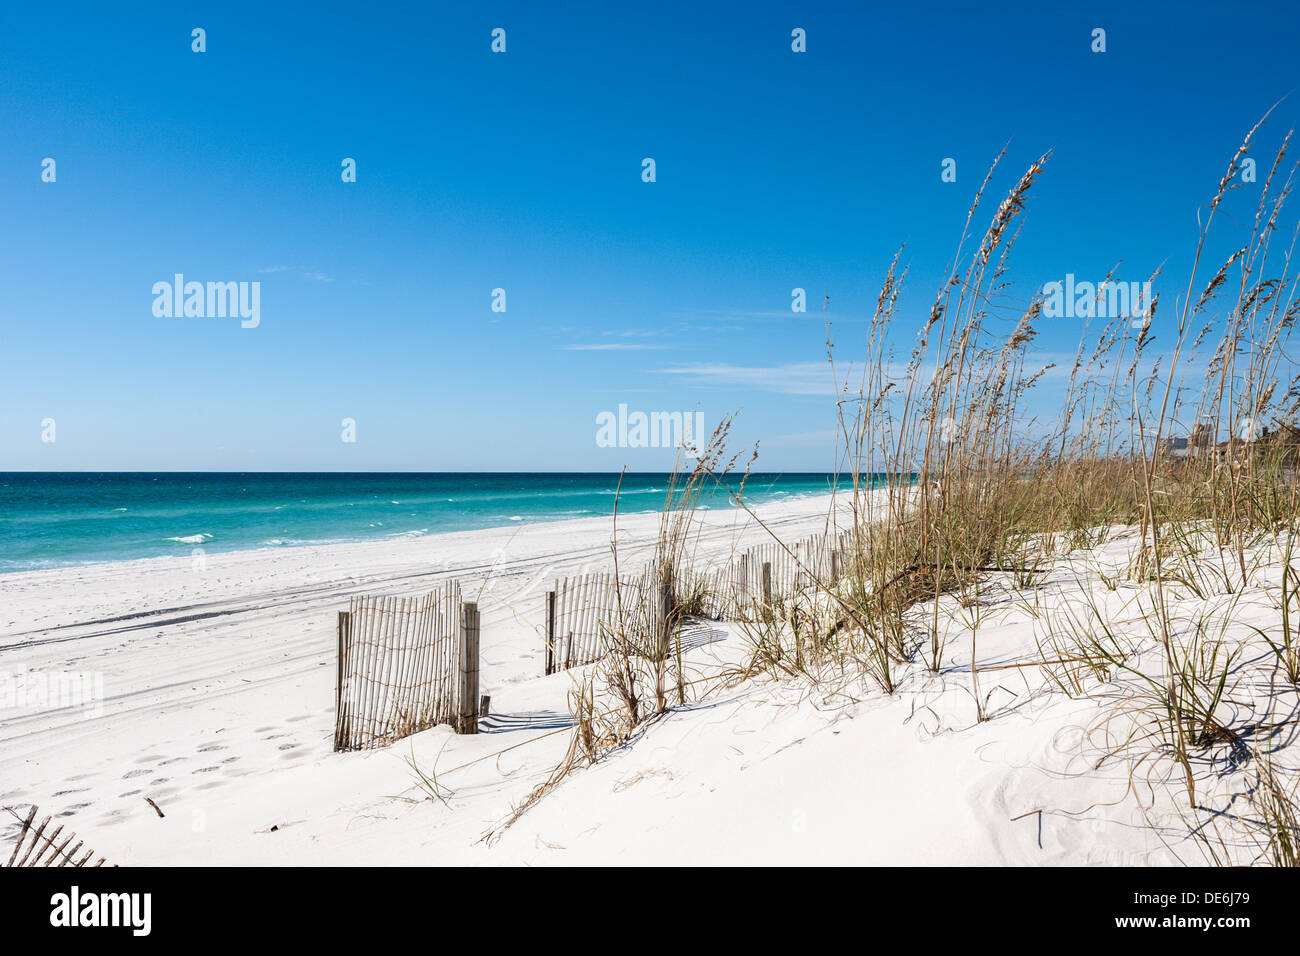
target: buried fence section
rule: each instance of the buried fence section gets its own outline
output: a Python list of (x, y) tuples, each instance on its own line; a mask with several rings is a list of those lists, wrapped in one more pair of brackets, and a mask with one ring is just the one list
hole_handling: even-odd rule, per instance
[(476, 604), (461, 604), (459, 583), (451, 580), (436, 591), (415, 597), (354, 596), (347, 612), (340, 612), (338, 623), (338, 658), (334, 750), (352, 750), (382, 746), (440, 723), (451, 723), (462, 733), (475, 732), (478, 705), (478, 665), (479, 617)]
[(94, 863), (89, 862), (96, 856), (72, 831), (65, 832), (63, 825), (58, 825), (52, 831), (46, 832), (52, 818), (47, 815), (38, 826), (33, 827), (38, 807), (32, 805), (15, 841), (14, 847), (4, 866), (8, 868), (46, 866), (63, 867), (102, 867), (106, 859), (101, 855)]
[(671, 586), (651, 567), (642, 574), (632, 576), (601, 572), (563, 577), (556, 580), (554, 589), (546, 592), (545, 609), (546, 673), (550, 674), (596, 661), (612, 648), (647, 657), (663, 657), (668, 651), (673, 599)]

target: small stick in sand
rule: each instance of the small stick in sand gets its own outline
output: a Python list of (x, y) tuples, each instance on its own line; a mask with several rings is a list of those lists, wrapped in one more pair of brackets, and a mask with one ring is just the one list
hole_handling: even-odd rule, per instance
[(164, 818), (165, 815), (158, 805), (150, 797), (144, 797), (145, 801), (152, 807), (160, 818)]

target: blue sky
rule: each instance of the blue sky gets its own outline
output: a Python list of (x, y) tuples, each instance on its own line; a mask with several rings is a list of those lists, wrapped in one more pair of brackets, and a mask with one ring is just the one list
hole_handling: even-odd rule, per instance
[[(1300, 85), (1295, 4), (905, 4), (743, 4), (236, 4), (10, 5), (0, 20), (0, 205), (0, 469), (384, 470), (656, 470), (672, 463), (670, 451), (597, 447), (595, 415), (610, 409), (703, 411), (710, 421), (738, 408), (737, 443), (761, 440), (761, 469), (811, 472), (830, 468), (834, 413), (819, 305), (828, 294), (840, 361), (851, 360), (893, 252), (907, 242), (903, 332), (909, 334), (930, 305), (988, 161), (1008, 142), (1008, 156), (992, 188), (998, 199), (1041, 152), (1055, 152), (1032, 197), (1013, 263), (1023, 291), (1067, 274), (1140, 280), (1164, 262), (1159, 292), (1181, 288), (1195, 246), (1197, 205), (1210, 197), (1240, 137), (1272, 103)], [(252, 330), (228, 318), (155, 318), (151, 286), (179, 272), (194, 280), (261, 282), (261, 324)], [(1254, 197), (1239, 189), (1223, 225), (1224, 248), (1249, 228)], [(1037, 341), (1044, 358), (1074, 349), (1078, 323), (1059, 319)], [(1271, 149), (1296, 122), (1300, 99), (1292, 94), (1275, 113), (1260, 142)], [(808, 313), (790, 312), (791, 288), (807, 289)], [(1107, 52), (1090, 52), (1092, 28), (1107, 29)], [(943, 158), (957, 159), (957, 183), (940, 182)], [(793, 28), (807, 30), (807, 53), (791, 52)], [(191, 52), (192, 28), (206, 29), (207, 52)], [(56, 159), (57, 182), (41, 182), (42, 158)], [(357, 160), (357, 182), (340, 181), (343, 158)], [(655, 158), (657, 182), (641, 182), (642, 158)], [(507, 53), (490, 52), (495, 27), (506, 29)], [(342, 418), (355, 419), (357, 442), (340, 441)], [(492, 289), (506, 289), (507, 312), (491, 311)], [(41, 441), (45, 418), (56, 420), (57, 442)]]

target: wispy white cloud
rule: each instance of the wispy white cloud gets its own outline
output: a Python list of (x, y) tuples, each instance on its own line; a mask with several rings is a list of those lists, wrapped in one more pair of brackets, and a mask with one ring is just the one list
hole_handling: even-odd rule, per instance
[(742, 386), (785, 394), (812, 395), (834, 395), (837, 391), (827, 362), (799, 362), (772, 366), (738, 366), (725, 363), (706, 363), (653, 370), (661, 374), (688, 376), (703, 384)]
[(668, 346), (657, 345), (619, 343), (601, 343), (597, 344), (579, 344), (562, 346), (562, 350), (577, 351), (632, 351), (665, 350)]
[(777, 435), (764, 440), (764, 444), (787, 443), (822, 443), (834, 441), (840, 434), (833, 429), (825, 429), (796, 433)]
[[(652, 370), (660, 374), (686, 376), (701, 384), (740, 387), (781, 394), (808, 395), (839, 395), (829, 364), (825, 361), (808, 361), (765, 366), (740, 366), (727, 363), (702, 363)], [(1022, 373), (1027, 377), (1052, 362), (1056, 365), (1044, 377), (1044, 383), (1066, 378), (1075, 357), (1069, 353), (1047, 353), (1029, 356)], [(862, 366), (851, 362), (837, 361), (835, 371), (840, 388), (854, 394), (862, 384)], [(907, 373), (906, 362), (887, 362), (883, 371), (888, 380), (902, 382)], [(928, 382), (935, 372), (932, 360), (917, 371), (920, 382)]]
[(784, 309), (772, 310), (750, 309), (686, 309), (682, 311), (688, 314), (696, 315), (708, 318), (734, 319), (751, 318), (774, 319), (786, 319), (797, 318), (807, 313), (795, 313), (788, 307)]
[(679, 315), (696, 317), (706, 322), (756, 320), (764, 322), (773, 321), (788, 322), (800, 320), (814, 320), (821, 323), (828, 317), (837, 324), (862, 322), (867, 320), (864, 316), (851, 313), (837, 313), (832, 305), (829, 314), (823, 310), (823, 298), (808, 294), (806, 312), (795, 312), (788, 306), (776, 309), (713, 309), (687, 308), (676, 310)]
[(298, 272), (302, 278), (312, 281), (323, 282), (333, 282), (333, 278), (319, 272), (307, 270), (299, 266), (277, 265), (257, 268), (254, 271), (260, 274), (273, 274), (291, 272)]

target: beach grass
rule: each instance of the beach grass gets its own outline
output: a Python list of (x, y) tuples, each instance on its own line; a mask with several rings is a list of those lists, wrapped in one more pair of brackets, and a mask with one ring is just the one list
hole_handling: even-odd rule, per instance
[[(1158, 345), (1152, 318), (1163, 303), (1157, 294), (1143, 316), (1115, 315), (1084, 328), (1069, 368), (1035, 362), (1033, 346), (1045, 319), (1043, 293), (1009, 313), (1013, 253), (1034, 184), (1050, 167), (1046, 154), (1021, 173), (978, 236), (972, 231), (1005, 157), (996, 157), (969, 210), (952, 262), (902, 365), (897, 363), (906, 270), (901, 249), (887, 270), (864, 341), (845, 363), (826, 315), (827, 372), (836, 381), (837, 488), (826, 532), (847, 537), (847, 554), (837, 575), (803, 567), (794, 591), (762, 605), (708, 592), (708, 571), (694, 566), (691, 544), (695, 505), (701, 490), (738, 466), (725, 452), (732, 421), (723, 422), (691, 466), (676, 474), (663, 512), (654, 566), (662, 581), (673, 583), (673, 623), (712, 606), (728, 606), (751, 650), (745, 663), (688, 685), (680, 650), (658, 646), (652, 623), (624, 613), (609, 623), (606, 657), (574, 681), (575, 741), (561, 766), (512, 816), (510, 823), (578, 766), (595, 763), (688, 696), (758, 678), (804, 682), (823, 696), (897, 695), (904, 682), (960, 676), (976, 724), (998, 717), (991, 681), (1014, 669), (1030, 693), (1096, 700), (1101, 714), (1081, 737), (1094, 767), (1122, 760), (1134, 795), (1143, 787), (1177, 796), (1182, 832), (1169, 831), (1169, 815), (1136, 798), (1166, 846), (1199, 846), (1203, 863), (1297, 863), (1300, 767), (1288, 747), (1300, 674), (1300, 570), (1294, 564), (1300, 467), (1300, 378), (1287, 350), (1300, 305), (1291, 259), (1299, 229), (1281, 226), (1297, 166), (1288, 164), (1289, 132), (1274, 152), (1247, 239), (1206, 278), (1202, 264), (1215, 224), (1263, 127), (1261, 119), (1234, 152), (1202, 211), (1190, 275), (1173, 305), (1172, 342)], [(1008, 589), (1035, 624), (1037, 654), (981, 668), (981, 650), (997, 588)], [(1082, 604), (1048, 600), (1043, 581), (1064, 558), (1083, 559)], [(1234, 625), (1245, 594), (1266, 596), (1274, 613), (1267, 625)], [(1121, 537), (1130, 543), (1126, 568), (1090, 567), (1090, 554)], [(1030, 399), (1049, 382), (1061, 391), (1053, 417)], [(798, 565), (793, 545), (768, 528), (771, 539)], [(742, 483), (731, 499), (766, 528), (745, 499)]]

